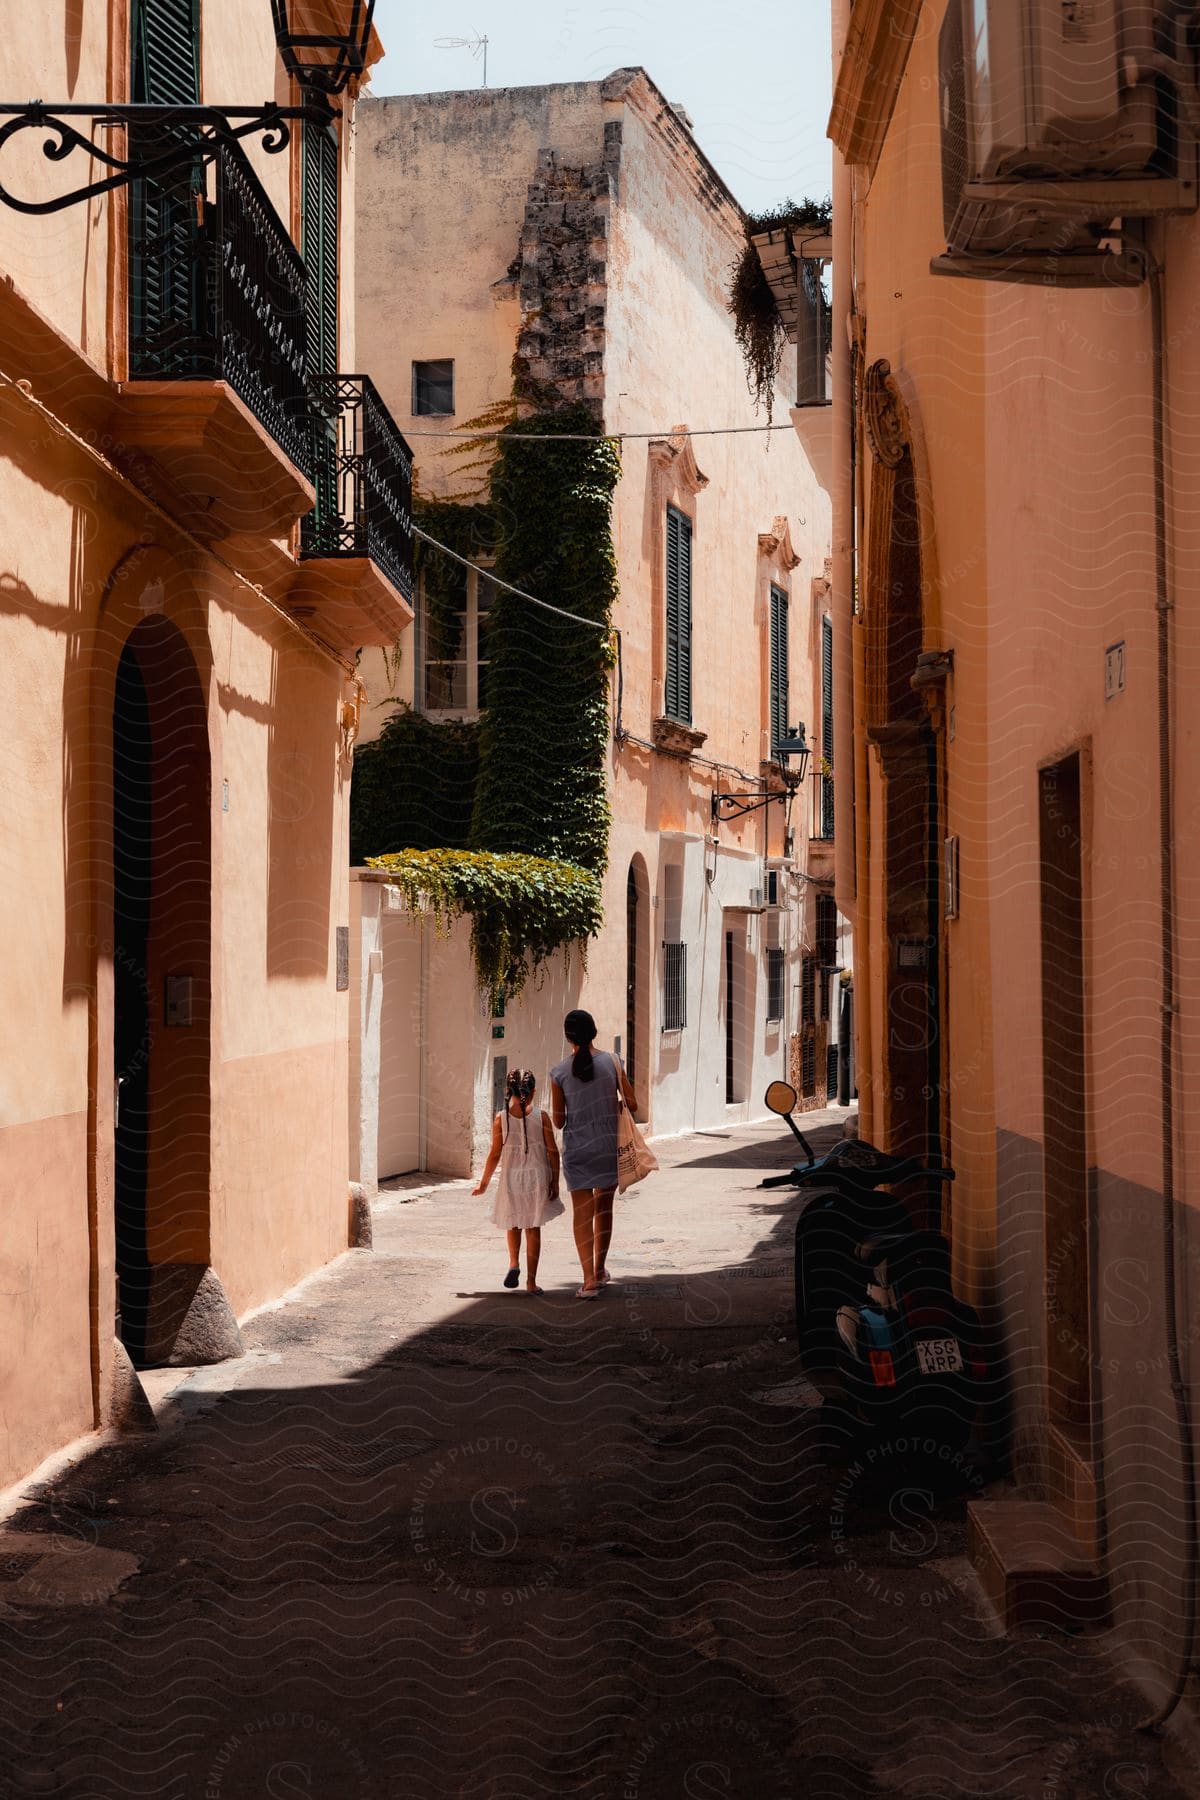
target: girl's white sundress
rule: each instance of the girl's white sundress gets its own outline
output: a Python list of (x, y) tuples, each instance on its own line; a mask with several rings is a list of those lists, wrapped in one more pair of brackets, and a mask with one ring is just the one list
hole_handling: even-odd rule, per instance
[(565, 1207), (557, 1196), (550, 1200), (551, 1169), (544, 1139), (541, 1110), (533, 1107), (523, 1120), (505, 1111), (497, 1115), (503, 1136), (503, 1145), (498, 1172), (498, 1181), (491, 1216), (492, 1222), (500, 1228), (538, 1228), (547, 1220), (563, 1213)]

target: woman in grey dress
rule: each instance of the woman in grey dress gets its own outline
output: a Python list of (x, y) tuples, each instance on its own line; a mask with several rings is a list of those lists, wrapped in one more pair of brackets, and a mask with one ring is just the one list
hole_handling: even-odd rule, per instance
[(574, 1235), (584, 1280), (576, 1295), (582, 1299), (595, 1300), (610, 1279), (605, 1266), (612, 1233), (614, 1196), (617, 1185), (617, 1102), (618, 1086), (632, 1114), (637, 1112), (637, 1099), (617, 1057), (595, 1049), (596, 1024), (589, 1012), (574, 1009), (564, 1020), (564, 1035), (574, 1047), (574, 1055), (558, 1064), (551, 1070), (551, 1101), (553, 1122), (563, 1133), (563, 1172), (572, 1197)]

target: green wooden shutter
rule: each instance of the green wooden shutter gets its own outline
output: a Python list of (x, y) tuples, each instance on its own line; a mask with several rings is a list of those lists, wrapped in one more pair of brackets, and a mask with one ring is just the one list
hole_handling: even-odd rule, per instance
[(667, 511), (666, 646), (665, 688), (664, 699), (666, 716), (690, 725), (692, 721), (691, 669), (692, 600), (691, 555), (692, 527), (687, 517), (672, 506)]
[(199, 0), (135, 0), (133, 16), (133, 101), (161, 105), (190, 105), (200, 103), (199, 51)]
[[(309, 377), (337, 376), (338, 276), (338, 139), (330, 127), (305, 122), (302, 133), (301, 248), (306, 270), (306, 360)], [(305, 530), (321, 548), (337, 549), (340, 524), (337, 484), (337, 401), (331, 390), (320, 404), (309, 404), (316, 504), (305, 520)]]
[(821, 667), (822, 693), (822, 721), (821, 752), (830, 770), (833, 768), (833, 671), (832, 667), (833, 645), (832, 622), (829, 617), (822, 617)]
[[(203, 172), (199, 164), (178, 170), (160, 182), (136, 181), (131, 191), (130, 226), (131, 369), (135, 375), (193, 375), (204, 323), (206, 301), (203, 254), (195, 197), (202, 190)], [(200, 100), (198, 0), (135, 0), (132, 18), (132, 95), (136, 102), (160, 105), (196, 105)], [(130, 128), (131, 153), (152, 155), (169, 127)]]
[(337, 136), (331, 128), (306, 122), (302, 134), (302, 251), (307, 273), (307, 356), (310, 375), (333, 375), (337, 370), (338, 281), (338, 178), (339, 150)]
[(788, 595), (773, 584), (770, 591), (770, 741), (771, 757), (779, 759), (779, 744), (787, 736), (789, 694), (788, 639)]
[(820, 826), (823, 838), (831, 838), (834, 834), (833, 769), (834, 765), (833, 686), (833, 644), (832, 621), (828, 616), (822, 618), (821, 653), (821, 740), (819, 748), (825, 765), (821, 772), (821, 813)]

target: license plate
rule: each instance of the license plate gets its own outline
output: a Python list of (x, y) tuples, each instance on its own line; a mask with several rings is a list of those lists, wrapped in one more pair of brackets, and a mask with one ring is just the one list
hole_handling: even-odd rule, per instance
[(916, 1343), (916, 1348), (920, 1370), (923, 1375), (936, 1375), (963, 1371), (963, 1361), (960, 1346), (954, 1338), (938, 1340), (927, 1340)]

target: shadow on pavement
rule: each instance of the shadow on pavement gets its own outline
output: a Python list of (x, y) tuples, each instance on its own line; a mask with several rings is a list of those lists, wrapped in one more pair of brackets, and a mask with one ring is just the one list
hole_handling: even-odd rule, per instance
[[(0, 1724), (7, 1750), (0, 1792), (105, 1799), (244, 1800), (307, 1795), (326, 1800), (537, 1800), (570, 1792), (592, 1800), (675, 1800), (703, 1795), (763, 1800), (861, 1800), (873, 1794), (958, 1795), (1097, 1794), (1140, 1708), (1098, 1680), (1095, 1659), (1077, 1641), (998, 1640), (979, 1622), (964, 1575), (961, 1502), (934, 1510), (909, 1490), (898, 1513), (861, 1469), (828, 1469), (818, 1456), (816, 1416), (795, 1384), (790, 1245), (798, 1198), (782, 1190), (760, 1209), (772, 1222), (747, 1255), (707, 1269), (648, 1269), (586, 1307), (561, 1286), (542, 1297), (470, 1296), (437, 1321), (423, 1316), (455, 1283), (452, 1228), (413, 1251), (407, 1207), (379, 1220), (376, 1253), (357, 1252), (301, 1300), (247, 1325), (248, 1358), (237, 1371), (201, 1371), (175, 1398), (171, 1429), (99, 1450), (31, 1500), (0, 1545)], [(1065, 1774), (1054, 1750), (1102, 1707), (1108, 1725), (1103, 1769), (1082, 1748)], [(664, 1253), (658, 1212), (622, 1214), (629, 1259)], [(1175, 1795), (1155, 1747), (1140, 1739), (1135, 1752), (1163, 1795)], [(720, 1166), (757, 1167), (738, 1144)]]

